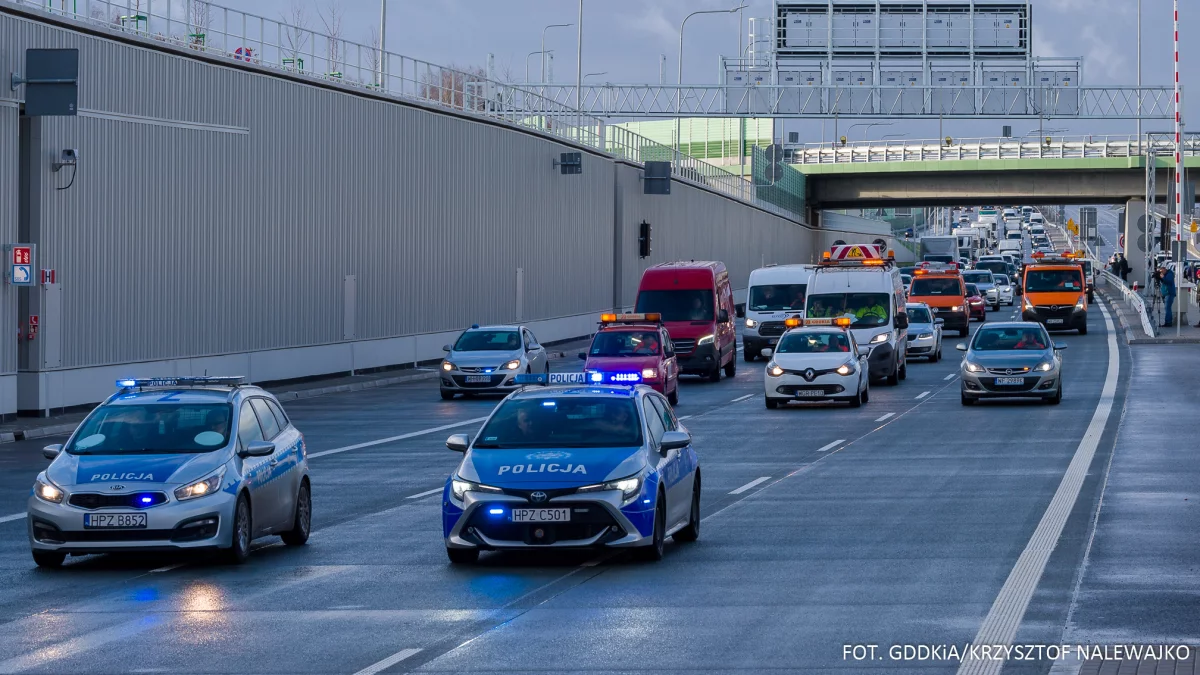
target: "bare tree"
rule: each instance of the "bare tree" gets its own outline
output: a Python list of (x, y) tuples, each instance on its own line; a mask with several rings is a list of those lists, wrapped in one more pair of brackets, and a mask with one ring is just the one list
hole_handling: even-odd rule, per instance
[(301, 56), (305, 51), (312, 37), (309, 14), (306, 5), (299, 0), (292, 0), (287, 12), (281, 15), (281, 22), (284, 26), (283, 46), (287, 57), (291, 58), (297, 67), (301, 62)]
[(202, 0), (187, 0), (188, 42), (195, 49), (204, 49), (207, 43), (207, 34), (211, 26), (212, 18), (212, 9), (210, 5)]
[(327, 74), (340, 73), (343, 56), (343, 45), (344, 19), (345, 11), (338, 0), (329, 0), (323, 9), (318, 7), (318, 16), (325, 30), (327, 36), (326, 53), (328, 64)]
[(375, 83), (381, 87), (386, 87), (386, 82), (384, 82), (384, 75), (382, 67), (384, 55), (382, 49), (382, 36), (378, 27), (372, 24), (369, 33), (369, 37), (370, 55), (369, 60)]
[(453, 64), (445, 68), (430, 67), (419, 76), (420, 84), (420, 96), (428, 100), (436, 101), (444, 105), (460, 109), (481, 111), (486, 109), (486, 70), (478, 66), (461, 67)]

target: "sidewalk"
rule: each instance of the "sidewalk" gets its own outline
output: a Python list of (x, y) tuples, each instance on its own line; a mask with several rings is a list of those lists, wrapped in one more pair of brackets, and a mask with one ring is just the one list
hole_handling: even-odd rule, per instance
[[(341, 376), (315, 379), (310, 381), (273, 385), (268, 384), (262, 388), (272, 393), (282, 402), (304, 399), (335, 393), (351, 392), (437, 378), (437, 370), (432, 367), (420, 367), (349, 376)], [(89, 414), (91, 410), (79, 412), (68, 412), (47, 417), (18, 418), (8, 423), (0, 423), (0, 444), (53, 436), (68, 435)], [(551, 360), (564, 359), (587, 346), (585, 342), (573, 341), (556, 346), (547, 353)]]
[[(1114, 312), (1116, 318), (1124, 332), (1127, 343), (1131, 345), (1152, 344), (1200, 344), (1200, 329), (1191, 323), (1196, 320), (1197, 314), (1196, 307), (1192, 305), (1188, 323), (1179, 325), (1178, 334), (1175, 327), (1159, 328), (1157, 336), (1148, 335), (1143, 328), (1141, 319), (1137, 311), (1127, 302), (1119, 289), (1114, 289), (1104, 284), (1097, 284), (1096, 291)], [(1182, 298), (1185, 302), (1188, 298)]]

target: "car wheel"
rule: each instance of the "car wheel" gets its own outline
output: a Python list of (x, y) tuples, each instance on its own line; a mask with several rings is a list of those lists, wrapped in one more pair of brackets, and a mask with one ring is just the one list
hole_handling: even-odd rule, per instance
[(310, 537), (312, 509), (310, 484), (306, 479), (301, 485), (296, 501), (294, 524), (292, 529), (281, 534), (282, 541), (289, 546), (297, 546), (304, 545)]
[(1086, 324), (1084, 324), (1078, 329), (1078, 333), (1081, 335), (1086, 335), (1088, 330)]
[(756, 357), (753, 353), (744, 346), (743, 349), (743, 360), (748, 363), (751, 363), (755, 361)]
[(446, 550), (448, 558), (452, 564), (471, 564), (477, 562), (480, 553), (478, 549), (460, 549), (447, 547)]
[(846, 400), (850, 408), (860, 408), (862, 404), (861, 392)]
[(963, 406), (971, 406), (976, 403), (976, 399), (969, 397), (963, 392), (961, 395), (961, 402)]
[(57, 568), (61, 567), (66, 557), (66, 553), (51, 551), (31, 550), (32, 556), (36, 565), (43, 568)]
[(718, 365), (710, 372), (708, 378), (710, 382), (721, 382), (722, 369), (720, 365)]
[(444, 390), (444, 389), (440, 391), (440, 395), (442, 400), (451, 400), (455, 398), (455, 393), (452, 391)]
[(1007, 306), (1012, 307), (1015, 305), (1015, 300), (1014, 300), (1007, 302)]
[(869, 395), (870, 387), (869, 379), (864, 383), (864, 387), (862, 393), (862, 402), (865, 403), (869, 402), (870, 398), (870, 393)]
[(243, 493), (238, 498), (235, 508), (231, 538), (231, 545), (224, 553), (225, 561), (229, 564), (242, 564), (248, 559), (252, 533), (252, 520), (249, 501)]
[(770, 398), (764, 398), (766, 409), (776, 409), (780, 403), (777, 400)]
[(1062, 389), (1061, 382), (1054, 395), (1047, 400), (1050, 405), (1059, 405), (1062, 400)]
[(688, 524), (682, 529), (673, 535), (673, 540), (679, 543), (687, 543), (696, 541), (699, 538), (701, 521), (700, 512), (701, 478), (697, 471), (694, 481), (692, 498)]
[(678, 406), (678, 382), (675, 387), (667, 396), (669, 403), (673, 406)]
[(651, 545), (637, 549), (638, 556), (642, 561), (653, 562), (662, 560), (665, 544), (665, 515), (666, 507), (664, 497), (660, 494), (657, 501), (654, 516), (654, 526)]
[(731, 358), (728, 364), (724, 368), (724, 375), (730, 378), (735, 377), (737, 368), (736, 363), (736, 354), (731, 357)]
[(958, 337), (967, 337), (969, 334), (969, 327), (961, 329), (958, 330)]
[(886, 381), (889, 386), (895, 386), (899, 384), (899, 365), (897, 364), (892, 373), (887, 376)]
[(992, 310), (995, 311), (999, 311), (1001, 306), (999, 302), (998, 302), (993, 305)]

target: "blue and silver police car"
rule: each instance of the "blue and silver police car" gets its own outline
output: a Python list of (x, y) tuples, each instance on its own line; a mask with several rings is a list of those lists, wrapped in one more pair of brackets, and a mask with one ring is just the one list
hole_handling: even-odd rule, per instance
[(560, 548), (632, 548), (646, 560), (660, 560), (668, 535), (678, 542), (691, 542), (699, 537), (701, 475), (697, 456), (686, 428), (677, 420), (666, 398), (646, 385), (589, 385), (582, 372), (518, 376), (524, 386), (504, 399), (490, 415), (474, 440), (461, 433), (449, 437), (446, 447), (465, 454), (456, 471), (448, 478), (443, 494), (443, 528), (448, 557), (454, 563), (474, 563), (482, 550)]
[(39, 566), (59, 567), (66, 556), (147, 550), (217, 550), (232, 563), (246, 560), (253, 538), (279, 534), (288, 545), (306, 544), (311, 527), (311, 489), (304, 439), (272, 395), (238, 377), (181, 377), (175, 378), (117, 380), (118, 391), (91, 412), (63, 445), (48, 445), (42, 453), (53, 462), (37, 477), (28, 501), (28, 533), (34, 559)]

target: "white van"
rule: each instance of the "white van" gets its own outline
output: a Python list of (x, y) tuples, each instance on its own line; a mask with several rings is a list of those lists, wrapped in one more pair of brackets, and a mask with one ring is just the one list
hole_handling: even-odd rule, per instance
[(774, 346), (786, 329), (783, 321), (794, 316), (802, 316), (809, 285), (814, 273), (815, 266), (809, 265), (794, 264), (790, 265), (773, 265), (755, 270), (750, 274), (746, 305), (744, 310), (743, 357), (746, 362), (753, 362), (761, 353), (762, 349)]
[(906, 378), (907, 336), (906, 292), (902, 283), (899, 269), (890, 262), (883, 265), (868, 265), (833, 262), (819, 265), (808, 287), (806, 317), (835, 317), (854, 312), (860, 307), (882, 307), (887, 316), (863, 316), (855, 319), (850, 329), (858, 345), (869, 350), (869, 374), (872, 379), (885, 379), (893, 385)]

